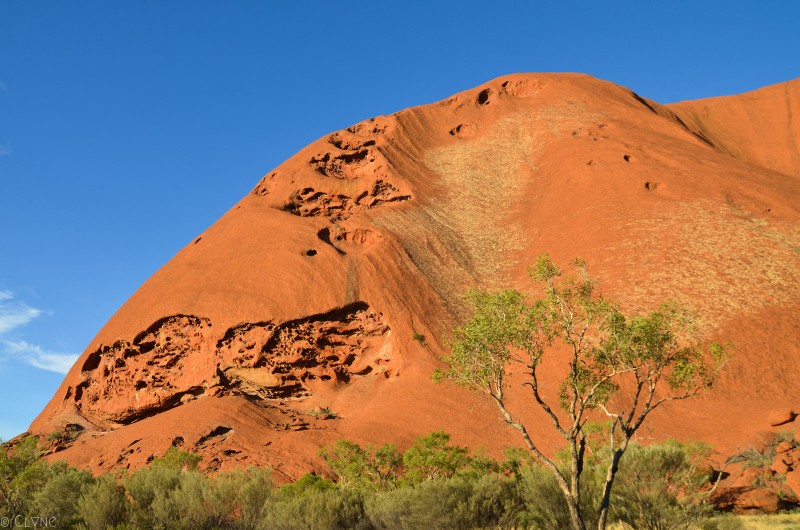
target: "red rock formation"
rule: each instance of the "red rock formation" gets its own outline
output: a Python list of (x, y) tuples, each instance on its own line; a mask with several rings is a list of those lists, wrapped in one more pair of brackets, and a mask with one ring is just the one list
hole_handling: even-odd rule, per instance
[[(761, 427), (770, 409), (800, 404), (794, 377), (800, 367), (800, 345), (794, 340), (800, 291), (800, 166), (797, 162), (799, 82), (795, 81), (740, 96), (661, 106), (614, 84), (578, 74), (531, 74), (504, 77), (436, 103), (368, 120), (316, 141), (263, 178), (245, 198), (150, 278), (99, 332), (30, 429), (36, 435), (68, 430), (53, 456), (96, 471), (141, 465), (173, 445), (202, 452), (208, 468), (269, 463), (287, 480), (319, 466), (318, 447), (342, 437), (361, 442), (405, 444), (433, 430), (449, 430), (455, 443), (498, 449), (519, 443), (515, 433), (499, 421), (493, 405), (467, 392), (430, 381), (445, 349), (442, 338), (465, 313), (460, 295), (467, 286), (530, 288), (525, 267), (544, 250), (560, 263), (579, 255), (590, 263), (604, 290), (632, 310), (647, 310), (669, 298), (696, 310), (705, 336), (735, 343), (735, 359), (716, 393), (675, 405), (654, 416), (649, 438), (695, 437), (732, 451)], [(549, 452), (559, 449), (559, 440), (522, 394), (512, 394), (511, 409), (522, 413)], [(543, 391), (555, 393), (559, 381), (552, 379)], [(545, 369), (558, 374), (557, 362)]]

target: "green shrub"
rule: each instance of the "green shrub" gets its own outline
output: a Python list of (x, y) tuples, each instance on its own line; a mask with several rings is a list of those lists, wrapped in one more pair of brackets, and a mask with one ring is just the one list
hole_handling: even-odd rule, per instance
[(571, 526), (569, 513), (562, 493), (552, 473), (537, 464), (524, 467), (520, 473), (519, 492), (525, 507), (520, 516), (520, 520), (524, 527), (531, 527), (543, 530), (562, 530)]
[(468, 508), (468, 518), (472, 528), (516, 528), (520, 517), (524, 509), (524, 503), (519, 491), (517, 479), (492, 473), (480, 477), (473, 482), (471, 495)]
[(93, 480), (90, 473), (70, 467), (63, 462), (57, 462), (49, 467), (47, 474), (46, 482), (32, 497), (28, 514), (34, 516), (54, 517), (60, 528), (75, 528), (81, 519), (78, 510), (78, 502), (83, 491), (92, 485)]
[(37, 492), (41, 490), (47, 483), (49, 468), (48, 464), (40, 458), (42, 454), (38, 447), (38, 438), (27, 436), (18, 441), (14, 447), (10, 447), (6, 444), (0, 447), (0, 514), (13, 520), (17, 515), (26, 514), (30, 504)]
[(131, 502), (131, 512), (130, 521), (138, 527), (147, 528), (162, 528), (172, 520), (171, 516), (164, 517), (163, 507), (172, 492), (180, 486), (182, 470), (163, 466), (152, 466), (138, 470), (123, 478), (123, 484)]
[(236, 530), (255, 530), (260, 528), (277, 496), (277, 492), (271, 479), (271, 471), (252, 467), (244, 471), (240, 470), (217, 475), (216, 480), (225, 484), (220, 489), (232, 497), (233, 505), (233, 510), (237, 517), (230, 523), (230, 527)]
[(470, 528), (469, 520), (469, 505), (472, 489), (468, 479), (459, 477), (451, 479), (437, 478), (420, 483), (412, 487), (405, 487), (371, 498), (367, 504), (367, 516), (376, 529), (400, 529), (404, 530), (417, 529), (442, 530)]
[(642, 530), (679, 529), (695, 528), (711, 514), (711, 506), (702, 502), (706, 499), (699, 493), (703, 485), (709, 482), (709, 473), (699, 466), (699, 460), (709, 452), (708, 448), (702, 445), (688, 445), (675, 442), (668, 442), (663, 444), (647, 446), (631, 445), (621, 467), (613, 494), (614, 517), (618, 520)]
[(89, 530), (103, 530), (124, 527), (129, 517), (129, 507), (124, 490), (113, 475), (105, 475), (96, 479), (93, 484), (88, 485), (84, 490), (77, 503), (77, 511), (80, 518), (83, 522), (83, 527)]
[(370, 491), (386, 491), (396, 488), (400, 475), (400, 466), (402, 459), (393, 444), (387, 444), (380, 447), (368, 446), (364, 448), (352, 442), (344, 440), (339, 440), (330, 446), (323, 448), (319, 453), (338, 478), (338, 484), (345, 489), (350, 489)]
[(220, 528), (229, 524), (233, 519), (235, 498), (228, 482), (217, 478), (210, 478), (200, 472), (184, 470), (180, 472), (178, 485), (166, 495), (157, 497), (151, 505), (152, 521), (159, 527), (179, 530), (208, 529)]
[(405, 469), (404, 478), (407, 483), (414, 484), (437, 478), (448, 478), (460, 474), (474, 474), (477, 468), (485, 471), (486, 465), (485, 459), (478, 461), (469, 455), (469, 448), (448, 445), (451, 436), (443, 431), (437, 431), (423, 437), (418, 438), (413, 446), (403, 453), (402, 460)]
[(151, 467), (163, 467), (178, 470), (183, 469), (192, 470), (196, 470), (200, 461), (202, 460), (202, 456), (194, 453), (190, 453), (173, 446), (168, 449), (164, 456), (157, 458), (151, 463)]
[(281, 487), (279, 491), (279, 495), (281, 499), (301, 496), (307, 493), (312, 492), (324, 491), (333, 489), (337, 486), (329, 480), (310, 473), (309, 472), (293, 483)]
[(419, 529), (442, 530), (472, 528), (516, 528), (522, 508), (522, 502), (518, 494), (515, 479), (491, 474), (480, 478), (468, 477), (437, 478), (370, 498), (366, 505), (367, 518), (376, 529)]
[(364, 514), (364, 500), (362, 494), (357, 491), (337, 489), (308, 489), (301, 495), (284, 497), (270, 506), (263, 521), (262, 528), (266, 528), (278, 530), (351, 530), (366, 529), (370, 528)]

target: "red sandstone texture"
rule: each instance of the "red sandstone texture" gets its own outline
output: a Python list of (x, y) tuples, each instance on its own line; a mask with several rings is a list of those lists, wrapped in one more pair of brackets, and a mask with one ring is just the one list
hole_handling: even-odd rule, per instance
[[(174, 445), (202, 453), (208, 470), (252, 464), (273, 466), (279, 479), (291, 480), (308, 471), (323, 471), (317, 450), (336, 439), (404, 445), (436, 429), (451, 432), (454, 443), (495, 451), (519, 443), (517, 433), (501, 422), (492, 403), (448, 384), (434, 385), (430, 376), (446, 352), (446, 335), (465, 314), (460, 294), (468, 287), (531, 289), (525, 267), (546, 250), (558, 264), (582, 255), (605, 292), (631, 311), (646, 311), (671, 298), (695, 311), (704, 337), (734, 343), (734, 357), (717, 389), (701, 398), (669, 405), (653, 417), (645, 439), (704, 439), (725, 455), (749, 445), (756, 431), (786, 429), (769, 411), (800, 406), (800, 343), (796, 338), (800, 290), (800, 79), (735, 96), (661, 106), (613, 83), (575, 74), (525, 74), (503, 77), (436, 103), (368, 120), (315, 141), (266, 176), (236, 206), (183, 249), (137, 291), (98, 333), (29, 430), (36, 435), (66, 432), (50, 456), (96, 472), (142, 466)], [(559, 439), (522, 392), (512, 393), (510, 409), (524, 419), (549, 453), (560, 448)], [(557, 392), (559, 365), (555, 358), (544, 392)]]

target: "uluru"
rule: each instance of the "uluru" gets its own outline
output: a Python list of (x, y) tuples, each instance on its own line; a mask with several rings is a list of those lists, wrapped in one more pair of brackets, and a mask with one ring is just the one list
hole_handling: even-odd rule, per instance
[[(318, 449), (338, 439), (404, 445), (433, 430), (447, 430), (458, 444), (495, 451), (518, 444), (517, 433), (499, 421), (495, 405), (468, 391), (432, 382), (431, 373), (443, 364), (452, 328), (466, 317), (462, 293), (469, 287), (530, 289), (526, 268), (543, 251), (562, 262), (581, 255), (604, 291), (631, 312), (647, 311), (670, 299), (694, 311), (703, 338), (731, 342), (734, 352), (715, 390), (655, 413), (647, 433), (649, 440), (696, 439), (708, 442), (724, 455), (746, 445), (758, 431), (784, 429), (770, 417), (783, 409), (793, 420), (799, 403), (800, 343), (796, 340), (800, 292), (800, 79), (743, 94), (663, 105), (616, 84), (580, 74), (517, 74), (504, 76), (434, 103), (370, 119), (320, 138), (265, 175), (246, 196), (151, 277), (97, 333), (28, 431), (39, 436), (66, 431), (48, 458), (99, 472), (142, 467), (174, 446), (202, 455), (204, 469), (221, 470), (252, 464), (272, 467), (277, 479), (288, 482), (310, 471), (324, 472)], [(552, 454), (560, 444), (543, 419), (518, 395), (513, 403)], [(558, 392), (556, 378), (546, 384), (545, 392)]]

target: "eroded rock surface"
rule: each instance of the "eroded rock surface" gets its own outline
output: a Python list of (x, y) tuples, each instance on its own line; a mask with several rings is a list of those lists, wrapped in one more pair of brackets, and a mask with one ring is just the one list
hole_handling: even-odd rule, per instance
[(242, 394), (259, 402), (311, 396), (313, 384), (348, 384), (352, 378), (371, 373), (389, 361), (378, 346), (389, 330), (388, 325), (363, 301), (330, 312), (281, 323), (266, 322), (244, 323), (228, 329), (218, 336), (214, 334), (209, 319), (188, 315), (175, 315), (161, 319), (130, 341), (120, 340), (109, 346), (104, 345), (88, 355), (81, 368), (82, 382), (68, 392), (68, 399), (88, 418), (99, 423), (126, 424), (174, 407), (205, 394), (221, 395)]

